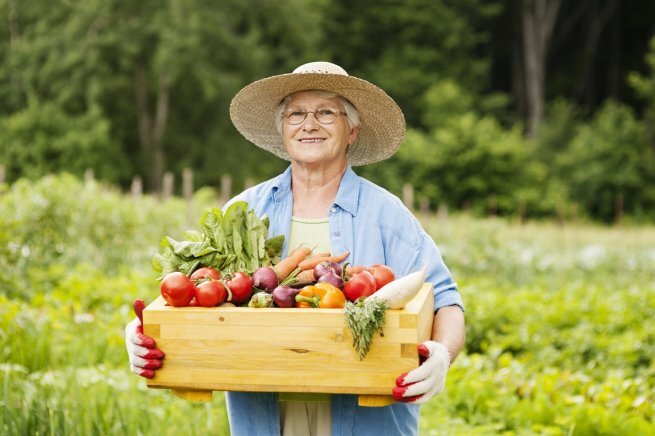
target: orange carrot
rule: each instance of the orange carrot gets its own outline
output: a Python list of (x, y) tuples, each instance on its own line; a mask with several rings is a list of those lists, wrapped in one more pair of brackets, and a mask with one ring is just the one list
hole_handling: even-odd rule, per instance
[(331, 256), (331, 253), (329, 252), (321, 252), (319, 253), (314, 253), (307, 257), (309, 258), (306, 259), (311, 259), (321, 257), (327, 257)]
[(276, 274), (280, 282), (287, 278), (298, 266), (300, 262), (302, 262), (311, 253), (311, 249), (307, 247), (299, 247), (289, 254), (289, 256), (282, 260), (278, 263), (272, 267)]
[(298, 283), (304, 283), (315, 282), (314, 271), (313, 269), (302, 270), (296, 277)]
[(315, 257), (310, 259), (306, 259), (299, 263), (297, 266), (303, 270), (312, 269), (317, 265), (322, 262), (326, 261), (330, 261), (339, 263), (345, 260), (348, 256), (350, 252), (346, 252), (335, 256)]
[(352, 266), (348, 265), (345, 270), (347, 276), (351, 276), (355, 274), (369, 269), (368, 267), (364, 266)]

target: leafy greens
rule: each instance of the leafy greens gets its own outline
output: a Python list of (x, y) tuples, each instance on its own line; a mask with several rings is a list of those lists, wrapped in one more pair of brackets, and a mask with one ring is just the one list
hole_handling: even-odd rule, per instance
[(254, 210), (248, 210), (248, 204), (242, 200), (229, 206), (225, 212), (217, 208), (208, 208), (203, 212), (200, 222), (200, 231), (191, 230), (183, 233), (183, 240), (178, 241), (166, 235), (162, 240), (160, 253), (155, 254), (152, 267), (163, 276), (171, 272), (180, 271), (188, 275), (201, 266), (212, 267), (226, 274), (242, 271), (250, 274), (256, 269), (263, 266), (269, 266), (278, 262), (281, 255), (284, 238), (284, 234), (267, 239), (269, 220), (266, 215), (260, 218), (255, 214)]

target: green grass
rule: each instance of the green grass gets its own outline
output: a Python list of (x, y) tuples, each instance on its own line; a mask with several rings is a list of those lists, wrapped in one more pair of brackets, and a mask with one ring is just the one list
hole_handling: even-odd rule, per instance
[[(445, 221), (422, 216), (425, 228), (435, 238), (461, 289), (467, 308), (467, 346), (449, 372), (446, 390), (422, 409), (420, 433), (442, 435), (610, 435), (655, 434), (655, 227), (604, 227), (592, 224), (558, 225), (548, 222), (521, 224), (499, 219), (475, 219), (465, 215), (452, 215)], [(198, 404), (184, 401), (165, 391), (146, 389), (145, 381), (129, 372), (123, 337), (123, 327), (132, 317), (130, 305), (135, 296), (151, 300), (158, 294), (150, 259), (164, 233), (174, 235), (189, 227), (189, 215), (200, 217), (199, 207), (190, 212), (181, 200), (162, 202), (149, 198), (133, 199), (105, 187), (60, 176), (29, 183), (24, 182), (0, 191), (0, 363), (0, 434), (24, 435), (153, 434), (228, 434), (223, 395), (215, 393), (212, 403)], [(208, 204), (216, 199), (205, 191), (196, 198), (195, 205)], [(74, 218), (83, 212), (85, 220)]]

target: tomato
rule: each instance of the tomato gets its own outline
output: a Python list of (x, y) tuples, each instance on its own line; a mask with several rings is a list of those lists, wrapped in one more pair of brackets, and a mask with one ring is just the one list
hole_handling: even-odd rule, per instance
[(369, 271), (364, 271), (353, 274), (351, 278), (344, 283), (343, 291), (347, 299), (354, 302), (361, 297), (366, 297), (372, 295), (376, 290), (376, 284), (375, 279)]
[(190, 279), (195, 283), (196, 283), (208, 280), (217, 280), (221, 278), (220, 272), (214, 268), (208, 267), (201, 267), (195, 271), (191, 274)]
[(227, 291), (221, 281), (217, 280), (209, 280), (201, 283), (197, 286), (196, 293), (196, 299), (199, 306), (208, 307), (213, 307), (221, 304), (225, 302), (227, 298)]
[(166, 275), (162, 281), (160, 287), (161, 294), (170, 306), (180, 307), (187, 306), (195, 295), (195, 287), (191, 279), (181, 272), (173, 272)]
[(231, 301), (235, 304), (241, 304), (247, 302), (253, 294), (251, 278), (244, 272), (236, 272), (229, 280), (225, 281), (225, 284), (229, 289), (231, 293)]
[(391, 268), (385, 265), (379, 264), (373, 264), (369, 269), (375, 280), (376, 284), (376, 290), (380, 289), (380, 288), (394, 280), (395, 280), (395, 276)]

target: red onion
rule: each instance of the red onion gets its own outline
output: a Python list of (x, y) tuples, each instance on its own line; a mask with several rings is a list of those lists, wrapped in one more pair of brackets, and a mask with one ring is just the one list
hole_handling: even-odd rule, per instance
[(272, 268), (268, 267), (261, 267), (253, 272), (252, 277), (253, 286), (258, 289), (271, 293), (279, 284), (277, 276), (275, 272)]
[(271, 295), (276, 306), (283, 308), (289, 308), (295, 306), (295, 297), (300, 291), (300, 289), (293, 288), (286, 286), (278, 286), (273, 290)]
[(341, 289), (344, 283), (340, 275), (339, 275), (333, 270), (331, 270), (318, 278), (317, 282), (326, 282), (340, 289)]
[(337, 275), (340, 276), (342, 275), (342, 268), (340, 264), (336, 262), (329, 261), (325, 261), (316, 265), (314, 269), (314, 276), (317, 281), (321, 276), (322, 276), (332, 271)]

